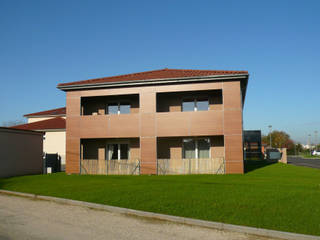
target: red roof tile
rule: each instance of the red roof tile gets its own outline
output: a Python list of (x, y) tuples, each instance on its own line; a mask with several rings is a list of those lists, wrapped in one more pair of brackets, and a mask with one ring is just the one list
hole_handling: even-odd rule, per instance
[(64, 107), (60, 108), (49, 110), (33, 113), (28, 114), (24, 115), (25, 117), (38, 116), (48, 116), (61, 115), (65, 115), (66, 113), (66, 109), (67, 108)]
[(56, 129), (65, 129), (66, 127), (66, 121), (65, 119), (60, 117), (56, 117), (56, 118), (49, 119), (35, 122), (9, 127), (11, 128), (25, 130), (39, 130)]
[(58, 84), (58, 87), (67, 86), (87, 84), (94, 84), (111, 82), (132, 81), (141, 80), (162, 79), (178, 78), (189, 77), (205, 76), (220, 75), (243, 74), (248, 74), (248, 71), (236, 71), (214, 70), (201, 70), (179, 69), (169, 69), (165, 68), (165, 69), (149, 71), (129, 74), (115, 76), (85, 80)]

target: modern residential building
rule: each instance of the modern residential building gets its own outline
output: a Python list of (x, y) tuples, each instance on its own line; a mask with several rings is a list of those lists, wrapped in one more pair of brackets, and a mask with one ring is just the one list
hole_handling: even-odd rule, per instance
[(27, 119), (28, 123), (20, 125), (14, 126), (11, 128), (26, 130), (32, 130), (37, 131), (44, 132), (43, 149), (44, 153), (51, 154), (57, 153), (61, 158), (61, 168), (64, 169), (65, 163), (65, 157), (66, 147), (65, 149), (66, 141), (66, 107), (54, 109), (33, 113), (24, 115)]
[(248, 71), (185, 70), (165, 69), (73, 82), (59, 84), (58, 88), (66, 92), (66, 173), (122, 174), (126, 173), (137, 174), (177, 174), (200, 173), (243, 173), (243, 139), (242, 114), (248, 80)]

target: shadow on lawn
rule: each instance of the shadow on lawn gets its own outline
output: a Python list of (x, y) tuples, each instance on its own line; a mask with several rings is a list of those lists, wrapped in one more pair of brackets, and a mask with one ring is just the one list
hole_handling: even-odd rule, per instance
[[(0, 189), (4, 189), (5, 184), (4, 183), (4, 179), (2, 178), (0, 178)], [(1, 238), (0, 237), (0, 239), (1, 239)]]
[(261, 168), (268, 166), (277, 162), (270, 162), (263, 160), (245, 160), (244, 163), (244, 167), (245, 173), (247, 173), (255, 170)]

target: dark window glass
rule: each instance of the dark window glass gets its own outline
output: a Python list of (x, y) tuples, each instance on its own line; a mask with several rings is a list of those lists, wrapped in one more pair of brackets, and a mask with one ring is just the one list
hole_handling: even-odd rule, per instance
[(120, 144), (120, 159), (128, 159), (128, 144)]
[(198, 158), (209, 158), (210, 154), (209, 155), (210, 147), (210, 140), (208, 139), (198, 139)]
[(194, 111), (195, 106), (195, 102), (194, 101), (186, 100), (184, 102), (183, 100), (182, 106), (182, 110), (183, 112)]
[(209, 107), (209, 103), (208, 100), (198, 100), (197, 103), (197, 111), (208, 111)]
[(113, 160), (117, 160), (118, 158), (118, 144), (109, 144), (108, 147), (108, 151), (109, 159)]
[(118, 114), (118, 104), (109, 104), (108, 107), (108, 114)]
[(195, 143), (194, 139), (184, 139), (183, 142), (183, 158), (195, 158)]
[(120, 114), (130, 114), (130, 104), (120, 104)]

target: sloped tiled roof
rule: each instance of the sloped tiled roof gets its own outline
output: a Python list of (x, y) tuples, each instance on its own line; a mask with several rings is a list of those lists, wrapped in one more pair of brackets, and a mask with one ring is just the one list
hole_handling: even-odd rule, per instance
[(25, 130), (39, 130), (58, 129), (65, 129), (66, 127), (66, 121), (65, 119), (60, 117), (56, 117), (56, 118), (49, 119), (25, 124), (14, 126), (13, 126), (10, 128)]
[(65, 115), (66, 113), (66, 108), (64, 107), (61, 108), (53, 109), (39, 112), (33, 113), (28, 114), (24, 115), (25, 117), (40, 116), (48, 116), (61, 115)]
[(180, 69), (170, 69), (166, 68), (164, 69), (141, 72), (129, 74), (115, 76), (99, 78), (72, 82), (58, 84), (58, 87), (77, 85), (87, 84), (91, 84), (108, 83), (115, 82), (132, 81), (143, 80), (162, 79), (179, 78), (203, 76), (222, 75), (246, 74), (249, 72), (245, 71), (237, 71), (215, 70), (202, 70)]

